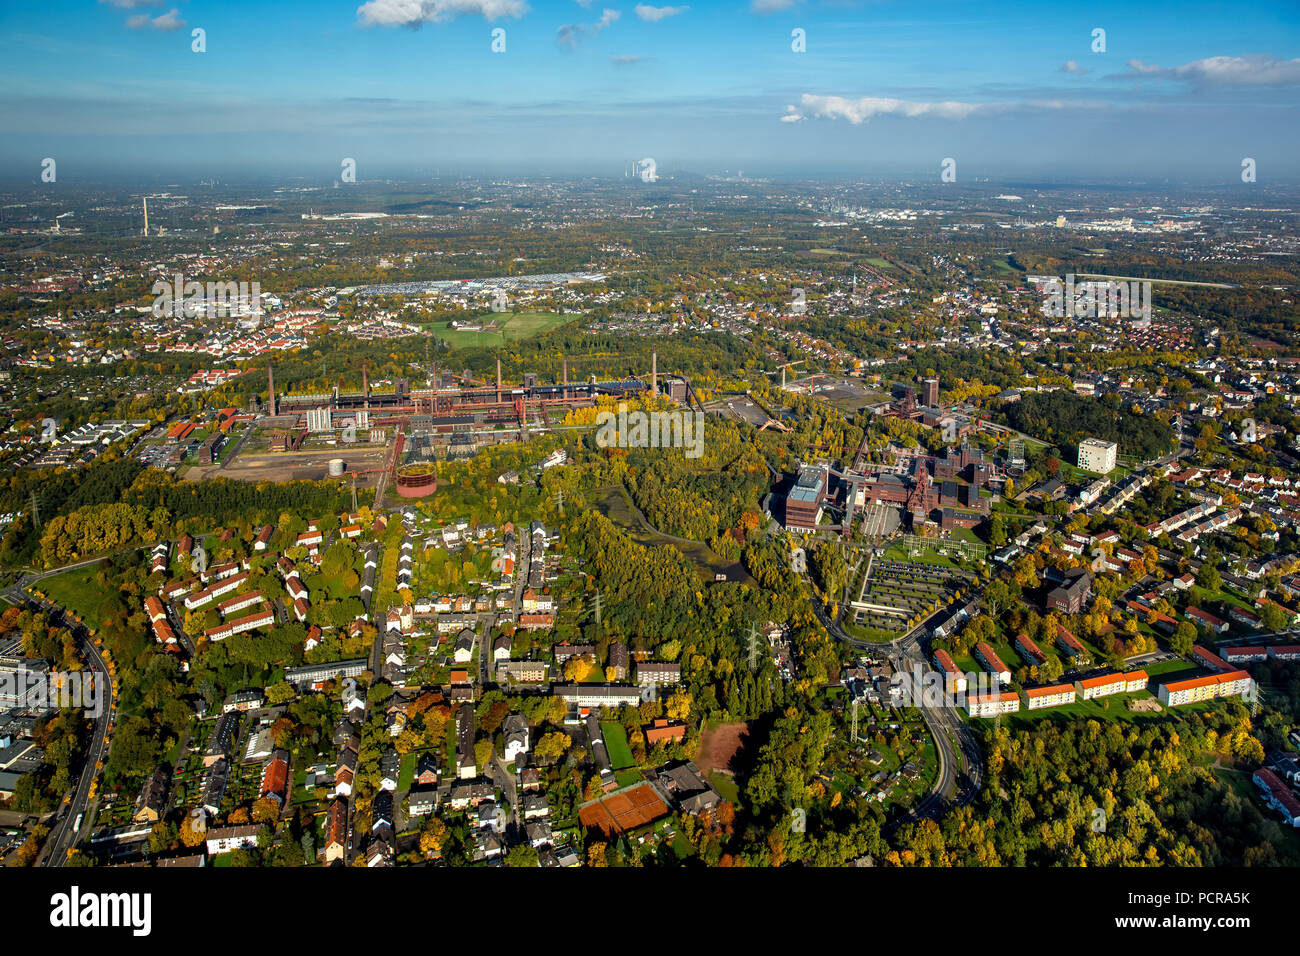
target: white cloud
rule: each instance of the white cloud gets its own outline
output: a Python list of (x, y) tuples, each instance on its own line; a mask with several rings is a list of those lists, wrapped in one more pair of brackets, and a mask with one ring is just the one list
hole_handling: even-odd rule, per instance
[(795, 5), (796, 0), (751, 0), (750, 11), (755, 14), (766, 15), (783, 11), (788, 9)]
[(154, 7), (162, 5), (163, 0), (100, 0), (101, 3), (107, 4), (120, 9), (134, 9), (142, 7)]
[(827, 119), (845, 119), (855, 126), (881, 115), (892, 115), (910, 118), (931, 117), (950, 119), (962, 119), (987, 106), (956, 101), (925, 102), (873, 97), (851, 99), (839, 96), (823, 96), (803, 93), (801, 104), (805, 114)]
[(520, 18), (530, 10), (525, 0), (369, 0), (356, 9), (358, 20), (366, 26), (398, 26), (417, 27), (425, 23), (447, 22), (460, 15), (478, 15), (490, 20), (508, 17)]
[(180, 16), (178, 9), (174, 8), (156, 17), (151, 17), (147, 14), (140, 14), (127, 18), (126, 25), (133, 30), (150, 29), (167, 32), (183, 29), (187, 24)]
[(575, 24), (562, 25), (557, 31), (556, 42), (573, 50), (585, 36), (595, 36), (608, 27), (619, 20), (621, 13), (615, 9), (605, 8), (599, 21), (591, 25)]
[(1283, 60), (1270, 55), (1255, 54), (1242, 56), (1216, 56), (1190, 62), (1174, 68), (1164, 68), (1135, 59), (1129, 60), (1128, 65), (1133, 75), (1184, 81), (1200, 86), (1243, 87), (1300, 85), (1300, 59)]
[(1144, 64), (1141, 60), (1131, 58), (1128, 62), (1128, 67), (1136, 73), (1145, 74), (1154, 74), (1169, 71), (1163, 71), (1157, 66)]
[(640, 55), (620, 55), (611, 57), (611, 62), (617, 66), (626, 66), (635, 65), (647, 61), (648, 58)]
[(975, 103), (956, 101), (913, 101), (875, 97), (851, 98), (810, 94), (802, 94), (799, 107), (788, 106), (786, 115), (781, 117), (781, 122), (797, 122), (806, 118), (817, 118), (833, 120), (846, 120), (853, 125), (860, 125), (877, 116), (895, 116), (905, 118), (930, 118), (960, 120), (975, 114), (1001, 113), (1013, 110), (1077, 110), (1098, 108), (1096, 102), (1056, 100), (1033, 100), (993, 103)]
[(638, 4), (634, 9), (635, 14), (644, 21), (651, 22), (657, 22), (689, 11), (689, 6), (672, 6), (656, 7), (645, 4)]
[(1086, 75), (1090, 71), (1082, 67), (1075, 60), (1069, 60), (1059, 68), (1060, 72), (1076, 75)]

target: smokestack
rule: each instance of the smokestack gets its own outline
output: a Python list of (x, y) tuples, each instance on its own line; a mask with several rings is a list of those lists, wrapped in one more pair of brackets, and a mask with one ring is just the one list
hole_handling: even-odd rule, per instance
[(501, 362), (499, 358), (497, 360), (496, 387), (496, 401), (501, 403), (502, 381)]
[(270, 416), (274, 417), (276, 414), (276, 401), (274, 389), (273, 368), (268, 361), (268, 376), (269, 406)]
[(567, 386), (568, 382), (567, 365), (567, 357), (563, 361), (563, 384)]
[(652, 397), (658, 397), (657, 384), (657, 350), (654, 351), (652, 351), (652, 370), (651, 393)]
[(149, 227), (148, 222), (147, 196), (143, 198), (143, 207), (144, 219), (143, 234), (146, 238), (149, 234), (148, 231)]

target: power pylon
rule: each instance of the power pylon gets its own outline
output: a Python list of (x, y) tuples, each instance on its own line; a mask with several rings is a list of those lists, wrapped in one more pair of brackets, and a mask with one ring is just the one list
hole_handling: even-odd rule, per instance
[(756, 625), (751, 623), (747, 641), (748, 648), (749, 666), (751, 671), (757, 671), (760, 650), (759, 635)]

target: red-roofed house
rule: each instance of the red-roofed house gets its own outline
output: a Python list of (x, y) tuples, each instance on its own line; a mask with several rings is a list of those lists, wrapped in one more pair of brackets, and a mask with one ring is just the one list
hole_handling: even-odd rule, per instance
[(1005, 685), (1010, 683), (1011, 676), (1009, 670), (992, 647), (985, 642), (979, 642), (974, 649), (974, 656), (984, 666), (988, 672), (996, 677), (1001, 684)]
[(1029, 710), (1041, 709), (1073, 703), (1076, 698), (1076, 691), (1074, 686), (1070, 684), (1060, 684), (1047, 686), (1027, 688), (1025, 692)]
[(286, 751), (278, 750), (274, 754), (264, 769), (261, 783), (260, 798), (270, 797), (283, 807), (288, 795), (289, 777), (289, 756)]
[(956, 666), (948, 651), (940, 649), (934, 652), (934, 661), (938, 669), (944, 676), (946, 693), (964, 693), (967, 688), (967, 678)]

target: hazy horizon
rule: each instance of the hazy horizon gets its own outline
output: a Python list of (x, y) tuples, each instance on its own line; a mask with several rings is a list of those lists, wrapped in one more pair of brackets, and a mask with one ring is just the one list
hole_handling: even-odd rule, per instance
[[(445, 170), (615, 176), (636, 158), (653, 157), (659, 170), (752, 176), (849, 175), (938, 181), (942, 160), (954, 159), (957, 179), (1240, 183), (1241, 162), (1255, 159), (1258, 183), (1300, 180), (1300, 58), (1300, 10), (1288, 2), (1265, 2), (1244, 11), (1210, 4), (1096, 5), (1087, 11), (1044, 9), (1027, 1), (984, 4), (771, 0), (662, 6), (566, 0), (392, 0), (207, 4), (199, 0), (87, 0), (50, 9), (7, 7), (0, 14), (5, 142), (0, 148), (1, 179), (38, 181), (43, 158), (57, 159), (60, 183), (127, 176), (244, 175), (337, 180), (343, 159), (355, 159), (358, 180)], [(207, 52), (192, 52), (197, 28)]]

